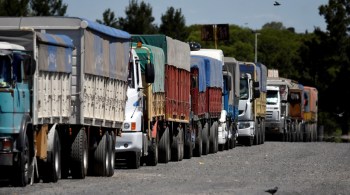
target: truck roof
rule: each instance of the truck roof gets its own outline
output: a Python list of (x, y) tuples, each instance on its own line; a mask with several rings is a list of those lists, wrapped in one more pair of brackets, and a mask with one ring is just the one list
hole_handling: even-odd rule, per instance
[(101, 33), (115, 38), (126, 39), (130, 39), (131, 35), (127, 32), (117, 29), (100, 24), (86, 19), (75, 17), (47, 16), (43, 17), (37, 16), (39, 17), (1, 17), (0, 20), (1, 24), (0, 29), (20, 29), (24, 28), (45, 29), (72, 29), (88, 28)]
[(0, 49), (13, 50), (18, 50), (23, 51), (26, 49), (22, 46), (17, 44), (14, 44), (6, 42), (0, 42)]

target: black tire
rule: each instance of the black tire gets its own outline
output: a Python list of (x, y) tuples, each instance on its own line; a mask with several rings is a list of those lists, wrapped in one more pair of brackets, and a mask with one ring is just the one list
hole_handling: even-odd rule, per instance
[(24, 187), (25, 186), (28, 184), (29, 184), (30, 179), (30, 175), (29, 174), (31, 165), (30, 160), (30, 153), (28, 136), (26, 135), (25, 134), (24, 141), (24, 145), (22, 150), (20, 150), (19, 155), (18, 161), (14, 170), (13, 184), (16, 186)]
[(215, 123), (213, 123), (210, 129), (209, 142), (209, 153), (216, 153), (216, 141), (215, 134), (216, 136), (215, 127), (216, 129)]
[(151, 144), (148, 147), (148, 156), (146, 158), (146, 165), (149, 166), (156, 166), (158, 163), (158, 145), (156, 139), (153, 139)]
[(159, 141), (158, 150), (159, 159), (159, 163), (168, 163), (170, 159), (171, 155), (170, 145), (169, 128), (167, 127), (164, 131), (162, 136), (161, 137)]
[(109, 146), (109, 162), (110, 160), (109, 166), (110, 164), (108, 174), (107, 176), (110, 177), (114, 175), (115, 159), (115, 143), (116, 145), (115, 139), (116, 139), (113, 131), (112, 131), (109, 136), (110, 137), (109, 141), (110, 139)]
[(209, 131), (209, 127), (208, 123), (206, 123), (203, 129), (202, 134), (202, 155), (207, 155), (209, 152), (209, 136), (208, 138)]
[(95, 175), (100, 176), (107, 176), (108, 174), (109, 165), (110, 163), (108, 155), (108, 145), (110, 140), (109, 139), (108, 133), (105, 133), (99, 143), (95, 151), (94, 152), (94, 171)]
[(71, 173), (73, 178), (76, 179), (84, 179), (87, 173), (88, 163), (88, 154), (87, 137), (84, 128), (80, 129), (72, 144), (71, 149)]
[(181, 139), (180, 146), (180, 157), (179, 161), (182, 161), (184, 159), (185, 153), (184, 149), (185, 145), (185, 137), (184, 133), (185, 134), (183, 129), (181, 129), (179, 135)]
[(53, 146), (52, 151), (48, 151), (46, 166), (45, 165), (46, 168), (43, 173), (43, 182), (52, 182), (54, 183), (58, 181), (61, 177), (61, 148), (59, 136), (56, 129), (54, 130), (53, 141)]
[(214, 130), (215, 135), (214, 133), (215, 137), (214, 138), (215, 142), (214, 147), (215, 150), (214, 150), (216, 154), (218, 151), (218, 125), (219, 127), (218, 122), (214, 122), (215, 132)]
[(253, 145), (258, 145), (259, 143), (259, 133), (260, 129), (259, 131), (259, 126), (257, 122), (255, 122), (255, 133), (254, 138)]
[(141, 164), (140, 161), (141, 163), (141, 153), (139, 152), (132, 152), (130, 156), (129, 155), (128, 164), (128, 168), (133, 169), (139, 169), (139, 168)]
[(253, 144), (254, 137), (249, 136), (247, 137), (246, 138), (246, 146), (252, 146)]
[(191, 159), (193, 155), (193, 147), (191, 139), (191, 133), (186, 131), (185, 133), (184, 144), (184, 158), (187, 159)]
[(219, 144), (218, 147), (218, 151), (223, 151), (225, 146), (225, 144)]
[(193, 156), (197, 157), (201, 157), (202, 153), (202, 126), (200, 122), (198, 122), (198, 127), (197, 125), (198, 131), (198, 133), (196, 137), (195, 143), (195, 147), (193, 152)]
[(180, 161), (181, 151), (181, 140), (179, 140), (183, 138), (180, 138), (181, 134), (180, 136), (181, 132), (180, 134), (181, 129), (179, 128), (177, 128), (176, 131), (172, 131), (174, 132), (172, 136), (171, 153), (171, 160), (174, 161)]
[(229, 149), (231, 149), (235, 148), (236, 144), (236, 133), (233, 126), (231, 124), (230, 129), (232, 135), (230, 139), (229, 140)]

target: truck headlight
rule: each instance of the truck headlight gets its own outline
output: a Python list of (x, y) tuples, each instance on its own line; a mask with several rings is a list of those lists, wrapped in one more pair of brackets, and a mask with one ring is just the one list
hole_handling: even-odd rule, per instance
[(130, 127), (130, 123), (124, 123), (124, 125), (123, 129), (128, 130)]

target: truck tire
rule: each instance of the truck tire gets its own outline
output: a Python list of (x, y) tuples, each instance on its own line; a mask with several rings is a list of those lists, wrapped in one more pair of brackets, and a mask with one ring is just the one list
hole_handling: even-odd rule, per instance
[(215, 139), (214, 148), (215, 149), (214, 152), (217, 153), (218, 151), (218, 125), (219, 127), (218, 122), (214, 122), (215, 129), (214, 133), (215, 132), (214, 136), (215, 134), (215, 138), (214, 141)]
[(213, 153), (213, 154), (217, 152), (218, 151), (218, 147), (217, 132), (217, 122), (215, 122), (211, 125), (210, 129), (209, 142), (209, 153)]
[(95, 151), (94, 152), (94, 173), (98, 176), (107, 176), (108, 174), (108, 169), (110, 165), (110, 163), (108, 155), (108, 145), (110, 140), (109, 139), (108, 133), (105, 133), (99, 143)]
[(141, 162), (141, 153), (139, 152), (132, 152), (130, 156), (129, 157), (128, 162), (129, 160), (128, 164), (128, 168), (133, 169), (139, 169), (140, 165), (141, 165), (140, 160)]
[(29, 174), (31, 166), (29, 165), (31, 164), (30, 161), (29, 142), (27, 134), (26, 136), (25, 134), (24, 141), (25, 146), (24, 144), (22, 151), (20, 151), (18, 156), (19, 156), (17, 164), (15, 166), (17, 167), (14, 169), (15, 173), (12, 181), (15, 186), (25, 187), (28, 183), (29, 184), (30, 177), (31, 175)]
[(162, 136), (161, 137), (159, 141), (158, 150), (159, 159), (159, 163), (168, 163), (170, 159), (169, 157), (171, 152), (170, 147), (169, 128), (167, 127), (164, 131)]
[(84, 179), (87, 173), (88, 163), (88, 154), (87, 137), (84, 128), (83, 128), (81, 129), (80, 129), (72, 144), (71, 149), (71, 173), (73, 178), (76, 179)]
[(179, 135), (181, 139), (180, 150), (180, 157), (179, 161), (182, 161), (184, 159), (185, 153), (184, 149), (185, 145), (185, 137), (184, 130), (182, 129), (180, 129), (180, 131)]
[(208, 123), (206, 123), (203, 129), (202, 136), (202, 155), (207, 155), (209, 152), (209, 136), (208, 138), (209, 131), (209, 127)]
[(174, 161), (178, 161), (180, 160), (181, 152), (181, 140), (179, 140), (183, 138), (180, 138), (180, 136), (181, 132), (180, 134), (181, 129), (179, 128), (177, 128), (174, 132), (172, 136), (171, 153), (171, 160)]
[(197, 157), (201, 157), (202, 153), (202, 126), (200, 122), (199, 121), (197, 126), (198, 130), (198, 133), (196, 137), (195, 143), (195, 147), (193, 152), (193, 156)]
[(230, 139), (229, 140), (229, 149), (232, 149), (236, 147), (236, 131), (235, 131), (233, 126), (231, 124), (230, 129), (232, 135)]
[(151, 141), (153, 142), (148, 146), (148, 156), (146, 158), (146, 165), (149, 166), (156, 166), (158, 162), (158, 145), (156, 140), (155, 139)]
[(109, 169), (108, 173), (109, 172), (108, 176), (110, 177), (114, 175), (115, 161), (115, 145), (116, 143), (115, 138), (116, 140), (115, 135), (113, 131), (111, 132), (110, 133), (110, 137), (109, 135), (110, 139), (110, 147), (109, 152), (110, 150), (110, 155), (109, 159), (110, 161), (109, 165), (110, 165)]
[(45, 164), (46, 169), (44, 170), (43, 171), (43, 182), (47, 183), (48, 182), (52, 182), (54, 183), (58, 181), (61, 177), (61, 148), (59, 136), (56, 129), (53, 129), (49, 134), (50, 139), (53, 139), (52, 146), (52, 151), (48, 151), (47, 157), (47, 161)]
[(191, 132), (186, 131), (185, 133), (185, 137), (184, 152), (185, 152), (184, 154), (184, 158), (187, 159), (191, 159), (193, 155), (193, 147), (191, 137)]
[(246, 138), (246, 146), (252, 146), (254, 141), (254, 137), (253, 136), (249, 136), (247, 137)]
[(254, 136), (253, 145), (258, 145), (259, 139), (259, 133), (260, 129), (258, 123), (259, 122), (255, 122), (255, 132)]

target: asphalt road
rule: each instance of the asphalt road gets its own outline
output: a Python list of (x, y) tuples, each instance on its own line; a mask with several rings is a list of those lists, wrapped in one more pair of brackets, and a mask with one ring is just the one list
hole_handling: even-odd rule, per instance
[(115, 169), (115, 174), (111, 178), (95, 177), (88, 177), (83, 180), (77, 180), (69, 179), (61, 180), (57, 183), (39, 183), (24, 188), (10, 187), (4, 182), (0, 182), (0, 194), (127, 194), (263, 194), (269, 194), (264, 191), (278, 186), (277, 194), (350, 194), (350, 143), (329, 143), (323, 142), (303, 143), (266, 142), (262, 145), (249, 147), (239, 146), (234, 149), (196, 158), (186, 159), (180, 162), (171, 162), (167, 164), (159, 164), (155, 167), (144, 166), (137, 170), (125, 169), (121, 167)]

